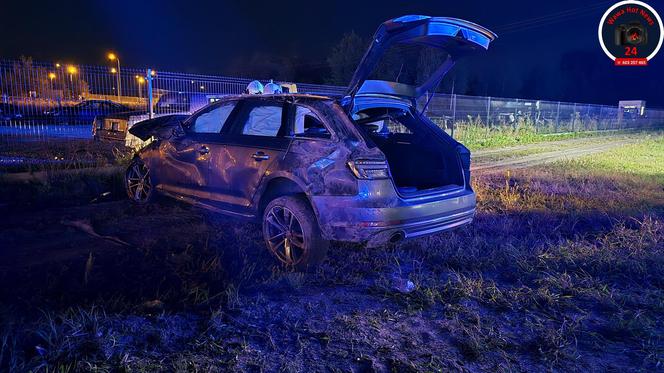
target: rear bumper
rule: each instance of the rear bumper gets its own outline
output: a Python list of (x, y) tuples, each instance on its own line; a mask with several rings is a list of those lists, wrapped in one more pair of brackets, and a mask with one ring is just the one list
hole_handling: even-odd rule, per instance
[(371, 247), (379, 246), (403, 238), (411, 238), (440, 232), (471, 223), (475, 215), (476, 198), (473, 190), (459, 189), (435, 195), (405, 199), (397, 195), (390, 180), (367, 182), (360, 186), (360, 193), (356, 196), (315, 196), (311, 198), (324, 236), (329, 240), (364, 243)]

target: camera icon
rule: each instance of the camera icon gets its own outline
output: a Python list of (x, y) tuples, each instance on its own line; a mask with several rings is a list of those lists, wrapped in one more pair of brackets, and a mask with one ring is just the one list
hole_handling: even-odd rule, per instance
[(647, 31), (640, 22), (633, 22), (632, 23), (624, 24), (617, 26), (615, 30), (615, 44), (619, 46), (632, 46), (639, 45), (647, 43)]

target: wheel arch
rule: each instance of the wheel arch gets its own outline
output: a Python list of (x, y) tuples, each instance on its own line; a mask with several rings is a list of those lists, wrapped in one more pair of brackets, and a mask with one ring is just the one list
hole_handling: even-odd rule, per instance
[(307, 192), (307, 188), (299, 181), (294, 178), (284, 175), (276, 175), (265, 181), (257, 199), (256, 206), (257, 217), (261, 219), (265, 208), (273, 199), (284, 196), (294, 195), (303, 197), (310, 205), (317, 219), (318, 219), (318, 212), (311, 201)]

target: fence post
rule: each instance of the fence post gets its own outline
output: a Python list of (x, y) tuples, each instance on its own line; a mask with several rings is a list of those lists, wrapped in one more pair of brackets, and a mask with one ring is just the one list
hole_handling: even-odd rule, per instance
[(576, 123), (576, 118), (577, 114), (576, 109), (577, 105), (575, 102), (573, 107), (572, 124), (572, 132), (577, 132), (575, 131)]
[[(600, 110), (598, 118), (598, 130), (601, 130), (602, 122), (602, 115), (603, 105), (601, 105), (600, 108)], [(606, 127), (603, 129), (605, 130), (608, 128)]]
[(149, 117), (151, 120), (154, 116), (153, 101), (153, 80), (152, 69), (148, 67), (146, 76), (147, 80), (147, 85), (148, 107), (148, 111)]
[(491, 97), (487, 97), (487, 111), (486, 118), (487, 126), (489, 126), (490, 120), (490, 111), (491, 101)]
[(556, 123), (555, 132), (558, 133), (559, 131), (559, 124), (560, 106), (560, 101), (558, 101), (557, 106)]

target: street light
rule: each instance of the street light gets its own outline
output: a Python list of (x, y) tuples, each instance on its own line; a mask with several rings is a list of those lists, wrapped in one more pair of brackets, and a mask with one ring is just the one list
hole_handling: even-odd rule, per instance
[[(53, 80), (56, 78), (56, 74), (53, 72), (49, 72), (48, 75), (48, 77), (50, 81), (50, 87), (51, 89), (50, 96), (53, 96), (54, 92)], [(50, 102), (50, 97), (49, 100)]]
[(70, 79), (71, 90), (72, 98), (74, 97), (73, 76), (73, 75), (77, 73), (78, 71), (76, 67), (72, 65), (68, 65), (66, 70), (69, 75)]
[(117, 73), (117, 69), (113, 67), (113, 68), (110, 69), (110, 71), (112, 74), (116, 74)]
[(122, 101), (121, 100), (121, 88), (120, 67), (120, 61), (117, 55), (112, 52), (108, 54), (108, 59), (111, 61), (116, 61), (117, 63), (117, 84), (118, 88), (117, 90), (118, 102)]
[(145, 83), (145, 78), (141, 76), (137, 75), (135, 77), (138, 83), (139, 99), (142, 99), (142, 84)]

